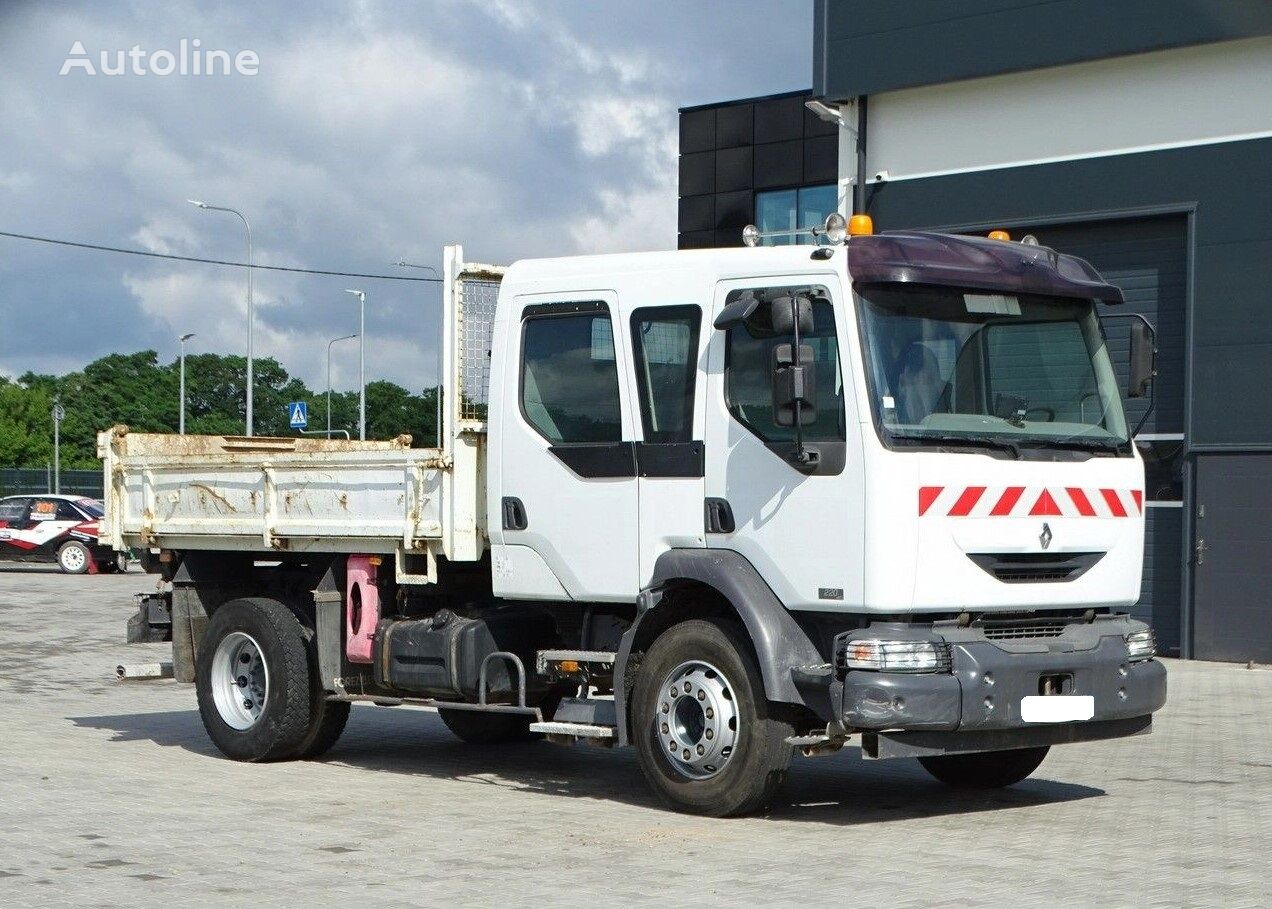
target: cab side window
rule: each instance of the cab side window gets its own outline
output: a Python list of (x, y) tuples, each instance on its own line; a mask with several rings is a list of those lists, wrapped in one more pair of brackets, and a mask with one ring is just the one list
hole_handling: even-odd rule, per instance
[[(761, 301), (749, 318), (727, 331), (725, 362), (725, 392), (729, 413), (767, 444), (784, 444), (794, 440), (794, 427), (779, 425), (774, 418), (772, 383), (774, 347), (794, 340), (791, 334), (779, 334), (774, 331), (769, 299), (780, 294), (789, 294), (793, 288), (761, 288), (732, 291), (726, 298), (726, 306), (747, 293), (755, 294)], [(813, 297), (814, 331), (801, 336), (801, 343), (812, 348), (817, 392), (816, 413), (805, 416), (803, 430), (807, 442), (842, 442), (846, 437), (843, 387), (833, 309), (826, 288), (794, 288)]]
[(658, 444), (691, 442), (693, 433), (693, 415), (701, 310), (697, 305), (641, 308), (634, 311), (631, 318), (632, 341), (644, 442)]
[(553, 444), (619, 442), (622, 437), (619, 383), (612, 325), (608, 308), (601, 302), (527, 307), (523, 325), (520, 395), (522, 412), (527, 422), (541, 435)]

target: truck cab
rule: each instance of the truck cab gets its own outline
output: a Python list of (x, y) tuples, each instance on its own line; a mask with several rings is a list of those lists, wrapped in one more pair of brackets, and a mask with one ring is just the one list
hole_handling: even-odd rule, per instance
[(914, 758), (951, 785), (1006, 786), (1028, 777), (1053, 745), (1147, 733), (1167, 691), (1151, 630), (1125, 613), (1138, 600), (1144, 540), (1144, 472), (1121, 401), (1152, 389), (1152, 327), (1132, 324), (1128, 374), (1120, 385), (1096, 302), (1117, 306), (1123, 297), (1085, 262), (1033, 244), (937, 233), (844, 234), (829, 219), (817, 245), (609, 255), (523, 261), (506, 268), (468, 264), (457, 246), (444, 256), (446, 405), (442, 446), (222, 437), (157, 438), (117, 428), (98, 437), (108, 482), (107, 539), (157, 554), (149, 561), (173, 586), (164, 602), (145, 601), (133, 627), (173, 639), (176, 678), (195, 681), (205, 727), (226, 755), (253, 760), (317, 755), (337, 740), (352, 701), (433, 705), (460, 738), (488, 743), (540, 735), (557, 741), (634, 746), (653, 790), (676, 809), (717, 816), (748, 813), (771, 799), (794, 753), (831, 754), (857, 736), (867, 758)]

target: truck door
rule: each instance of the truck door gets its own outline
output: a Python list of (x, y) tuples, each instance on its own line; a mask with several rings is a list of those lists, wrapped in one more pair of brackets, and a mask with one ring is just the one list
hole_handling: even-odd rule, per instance
[[(707, 546), (733, 550), (747, 558), (787, 608), (833, 610), (861, 603), (864, 516), (861, 442), (854, 394), (845, 393), (845, 382), (851, 380), (845, 338), (850, 337), (847, 304), (833, 275), (809, 278), (769, 278), (762, 281), (731, 281), (718, 284), (712, 319), (742, 294), (754, 294), (759, 301), (746, 321), (727, 330), (712, 330), (706, 398)], [(806, 448), (816, 453), (818, 463), (811, 469), (796, 463), (794, 430), (775, 421), (772, 380), (775, 348), (794, 339), (773, 331), (771, 299), (794, 292), (806, 293), (812, 301), (814, 331), (801, 337), (801, 345), (811, 349), (816, 388), (816, 410), (802, 432)]]
[(703, 547), (704, 451), (704, 419), (699, 401), (705, 391), (697, 377), (705, 373), (706, 354), (702, 336), (702, 307), (695, 305), (642, 306), (633, 311), (628, 322), (633, 370), (631, 388), (639, 423), (639, 440), (636, 444), (639, 499), (639, 586), (647, 586), (658, 557), (669, 549)]
[(637, 593), (638, 506), (633, 415), (620, 378), (630, 372), (623, 344), (616, 342), (617, 297), (609, 291), (550, 298), (537, 295), (516, 297), (520, 322), (508, 332), (502, 413), (500, 514), (490, 517), (502, 523), (502, 545), (495, 547), (493, 572), (496, 594), (506, 596), (633, 602)]

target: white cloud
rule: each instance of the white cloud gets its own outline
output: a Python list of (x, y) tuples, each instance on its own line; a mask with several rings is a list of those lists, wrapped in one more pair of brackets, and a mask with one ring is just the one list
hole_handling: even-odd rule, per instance
[[(410, 5), (322, 0), (301, 7), (237, 3), (209, 6), (180, 1), (162, 6), (31, 4), (5, 15), (6, 53), (0, 60), (6, 107), (0, 130), (0, 228), (235, 261), (245, 255), (242, 227), (229, 215), (196, 211), (184, 201), (192, 197), (241, 208), (253, 222), (255, 262), (397, 274), (389, 263), (401, 257), (437, 264), (443, 242), (463, 242), (471, 258), (505, 262), (528, 256), (673, 247), (675, 243), (677, 104), (793, 87), (786, 76), (763, 77), (763, 67), (791, 60), (797, 86), (806, 64), (782, 49), (767, 63), (737, 54), (738, 39), (761, 31), (777, 42), (795, 14), (811, 23), (808, 4), (737, 3), (728, 10), (666, 2), (635, 5), (455, 0)], [(70, 368), (112, 351), (154, 347), (169, 359), (178, 333), (196, 331), (203, 350), (244, 351), (245, 277), (240, 270), (0, 242), (0, 363), (11, 372)], [(356, 327), (356, 314), (342, 290), (358, 279), (308, 277), (256, 270), (257, 353), (275, 357), (314, 388), (324, 385), (325, 341)], [(386, 377), (415, 389), (433, 380), (437, 286), (363, 280), (368, 292), (368, 378)], [(153, 50), (196, 35), (209, 47), (255, 50), (261, 73), (252, 77), (57, 77), (73, 39), (92, 52), (141, 44)], [(337, 364), (337, 384), (350, 385), (357, 358), (349, 350)], [(791, 41), (807, 54), (803, 23)]]

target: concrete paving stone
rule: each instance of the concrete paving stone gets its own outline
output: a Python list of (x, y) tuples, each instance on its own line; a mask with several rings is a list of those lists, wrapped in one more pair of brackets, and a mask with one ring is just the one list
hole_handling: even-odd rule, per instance
[(452, 906), (593, 905), (791, 905), (825, 901), (900, 906), (1272, 906), (1272, 672), (1225, 665), (1169, 661), (1170, 699), (1149, 737), (1055, 748), (1034, 777), (1011, 789), (986, 793), (956, 793), (931, 780), (914, 761), (867, 762), (853, 746), (832, 757), (797, 759), (776, 805), (763, 817), (720, 821), (670, 814), (647, 791), (633, 752), (542, 744), (483, 750), (455, 741), (432, 711), (355, 706), (346, 735), (322, 761), (250, 766), (223, 759), (204, 735), (191, 687), (170, 681), (119, 683), (112, 678), (115, 664), (166, 659), (168, 646), (123, 644), (133, 594), (154, 587), (144, 574), (72, 577), (41, 568), (0, 566), (0, 906), (230, 905), (275, 906), (423, 905)]

